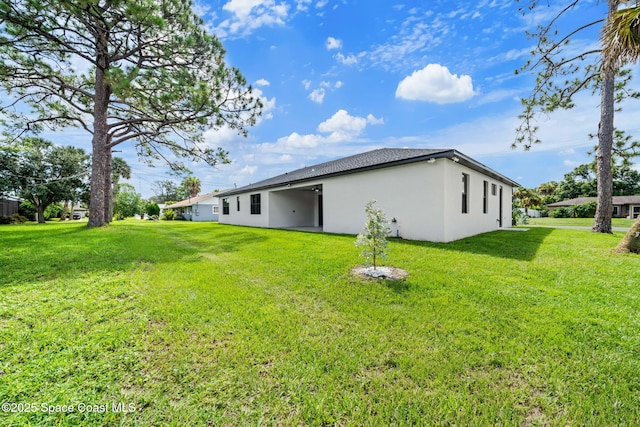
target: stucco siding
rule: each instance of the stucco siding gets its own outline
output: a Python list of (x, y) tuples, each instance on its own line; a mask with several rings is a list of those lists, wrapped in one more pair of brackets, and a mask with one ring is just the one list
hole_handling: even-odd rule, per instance
[[(267, 180), (258, 186), (239, 189), (227, 196), (229, 203), (229, 215), (222, 214), (223, 207), (221, 201), (219, 223), (275, 228), (314, 227), (322, 226), (324, 232), (343, 234), (356, 234), (363, 231), (366, 219), (365, 206), (371, 199), (387, 215), (392, 236), (412, 240), (447, 242), (500, 228), (500, 189), (502, 189), (502, 227), (511, 227), (512, 186), (517, 183), (456, 152), (447, 156), (395, 162), (391, 166), (348, 169), (348, 173), (332, 170), (334, 163), (320, 164), (321, 170), (328, 170), (324, 176), (287, 181), (291, 177), (286, 174), (274, 178), (275, 183)], [(251, 194), (261, 194), (261, 214), (251, 214)], [(467, 174), (467, 210), (462, 212), (462, 175)], [(316, 172), (312, 166), (290, 174), (295, 177)], [(352, 166), (340, 163), (336, 167), (348, 168)], [(240, 211), (236, 209), (240, 200)]]
[(324, 212), (324, 232), (357, 234), (363, 230), (366, 219), (364, 209), (367, 202), (376, 200), (376, 207), (384, 211), (389, 220), (395, 218), (397, 222), (391, 225), (393, 237), (397, 235), (406, 239), (421, 240), (442, 241), (444, 236), (442, 228), (443, 216), (443, 194), (442, 175), (444, 159), (432, 164), (424, 162), (347, 175), (328, 179), (323, 182)]
[[(500, 229), (500, 190), (502, 186), (502, 227), (511, 227), (512, 189), (503, 183), (454, 162), (448, 161), (445, 164), (445, 186), (447, 195), (445, 204), (444, 241), (448, 242), (469, 236)], [(462, 173), (469, 175), (468, 188), (468, 208), (467, 213), (462, 213)], [(487, 212), (484, 213), (484, 181), (487, 181)], [(492, 193), (492, 185), (496, 186), (495, 196)]]
[[(244, 193), (228, 197), (229, 203), (229, 215), (223, 214), (223, 203), (221, 199), (220, 203), (220, 209), (219, 222), (222, 223), (261, 227), (269, 227), (269, 191), (256, 191), (249, 193)], [(260, 214), (251, 214), (251, 194), (260, 194), (261, 198), (261, 203)], [(240, 209), (237, 210), (239, 198)]]

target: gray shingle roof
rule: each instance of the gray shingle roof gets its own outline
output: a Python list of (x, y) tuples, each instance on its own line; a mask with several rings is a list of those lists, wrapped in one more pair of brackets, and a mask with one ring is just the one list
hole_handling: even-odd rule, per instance
[(185, 199), (174, 204), (167, 205), (163, 208), (170, 209), (174, 209), (178, 208), (191, 206), (201, 201), (211, 197), (215, 197), (220, 193), (216, 192), (212, 192)]
[(334, 176), (387, 167), (427, 160), (431, 158), (453, 157), (457, 156), (461, 158), (461, 163), (492, 176), (502, 181), (517, 187), (517, 183), (452, 149), (417, 149), (395, 148), (384, 148), (350, 156), (319, 164), (302, 168), (255, 183), (220, 193), (220, 197), (290, 184), (299, 183), (322, 177)]

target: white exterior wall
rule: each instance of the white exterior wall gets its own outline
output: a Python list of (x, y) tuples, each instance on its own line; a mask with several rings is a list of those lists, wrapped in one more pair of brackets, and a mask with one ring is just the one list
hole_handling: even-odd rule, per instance
[[(499, 229), (500, 187), (503, 187), (503, 195), (502, 228), (511, 227), (512, 192), (512, 188), (499, 181), (452, 161), (445, 161), (445, 180), (446, 202), (444, 212), (445, 221), (443, 225), (444, 231), (444, 241), (447, 242), (482, 233)], [(469, 174), (468, 203), (468, 213), (462, 214), (462, 173)], [(484, 187), (484, 181), (488, 181), (488, 209), (486, 215), (483, 211)], [(492, 184), (496, 184), (496, 195), (491, 195)]]
[[(219, 222), (221, 223), (261, 227), (269, 227), (269, 191), (255, 191), (255, 192), (233, 195), (228, 197), (229, 203), (229, 215), (223, 215), (223, 204), (221, 198), (219, 212)], [(251, 200), (250, 195), (261, 194), (261, 214), (251, 214)], [(240, 200), (240, 211), (237, 210), (237, 200), (238, 196)]]
[[(229, 196), (229, 215), (222, 215), (222, 201), (220, 201), (219, 223), (272, 228), (283, 228), (319, 225), (318, 194), (323, 196), (323, 231), (342, 234), (356, 234), (362, 232), (366, 219), (364, 210), (367, 202), (377, 200), (376, 206), (384, 211), (389, 221), (394, 217), (398, 222), (390, 223), (391, 235), (413, 240), (423, 240), (437, 242), (447, 242), (474, 235), (499, 229), (499, 188), (503, 189), (502, 228), (511, 227), (512, 188), (508, 185), (450, 160), (441, 158), (432, 163), (420, 162), (320, 179), (290, 186), (238, 194)], [(469, 208), (466, 214), (462, 213), (462, 172), (469, 174)], [(261, 215), (250, 214), (250, 194), (261, 194)], [(483, 214), (483, 183), (488, 180), (488, 212)], [(317, 193), (308, 189), (322, 185), (322, 193)], [(236, 210), (236, 197), (240, 197), (241, 210)], [(491, 194), (491, 184), (496, 184), (496, 196)]]
[(324, 225), (323, 230), (327, 232), (355, 234), (362, 232), (366, 221), (365, 206), (370, 200), (376, 200), (376, 207), (382, 210), (390, 221), (394, 217), (398, 222), (390, 225), (392, 235), (414, 240), (444, 241), (442, 224), (444, 219), (443, 211), (444, 193), (442, 180), (445, 160), (441, 159), (432, 164), (424, 162), (415, 163), (329, 178), (323, 181), (324, 215)]

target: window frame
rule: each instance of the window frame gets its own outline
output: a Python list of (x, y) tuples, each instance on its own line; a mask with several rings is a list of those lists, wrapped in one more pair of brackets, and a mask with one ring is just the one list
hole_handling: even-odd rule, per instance
[(469, 174), (462, 172), (462, 207), (461, 214), (469, 214), (469, 196), (470, 182), (470, 178)]
[(251, 194), (250, 197), (250, 213), (253, 215), (260, 215), (261, 213), (261, 193), (257, 193), (255, 194)]
[(488, 212), (488, 208), (489, 202), (488, 204), (489, 192), (489, 183), (487, 180), (483, 180), (483, 214), (487, 214)]
[(230, 211), (229, 200), (229, 198), (223, 198), (222, 201), (222, 214), (225, 215), (229, 215)]

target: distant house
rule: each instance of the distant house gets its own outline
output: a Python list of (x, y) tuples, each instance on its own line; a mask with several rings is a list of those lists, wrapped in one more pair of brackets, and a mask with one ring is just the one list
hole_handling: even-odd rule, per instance
[[(613, 217), (618, 218), (625, 218), (636, 219), (640, 214), (640, 195), (636, 195), (632, 196), (613, 196)], [(570, 199), (554, 203), (547, 205), (549, 209), (550, 215), (553, 211), (553, 210), (564, 206), (565, 208), (593, 201), (597, 201), (597, 197), (582, 197), (578, 198)]]
[(384, 211), (389, 220), (392, 235), (408, 239), (447, 242), (477, 234), (511, 226), (512, 190), (519, 184), (454, 149), (400, 149), (384, 148), (300, 169), (262, 181), (218, 194), (222, 207), (219, 223), (275, 228), (296, 228), (305, 227), (332, 233), (355, 234), (362, 232), (365, 221), (364, 205), (371, 200), (377, 200), (376, 206)]
[(0, 216), (10, 216), (19, 213), (19, 206), (22, 201), (22, 199), (10, 196), (2, 196), (0, 199)]
[(87, 208), (82, 207), (78, 205), (76, 205), (72, 207), (71, 216), (72, 219), (80, 219), (84, 218), (88, 215), (89, 209)]
[(212, 192), (183, 200), (174, 204), (164, 206), (162, 210), (172, 209), (180, 216), (189, 221), (218, 221), (219, 215), (219, 203), (218, 192)]

